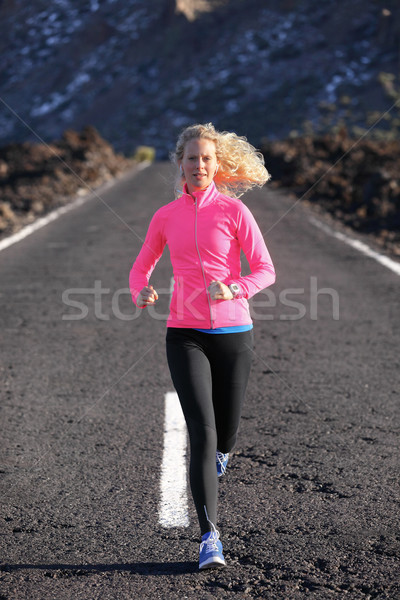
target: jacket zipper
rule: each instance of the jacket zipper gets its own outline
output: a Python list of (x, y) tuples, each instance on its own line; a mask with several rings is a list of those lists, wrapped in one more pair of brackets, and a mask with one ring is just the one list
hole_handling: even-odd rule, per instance
[(209, 309), (211, 329), (214, 328), (212, 315), (211, 304), (209, 294), (207, 287), (204, 269), (198, 245), (197, 232), (197, 226), (198, 212), (197, 199), (195, 199), (195, 243), (197, 252), (199, 259), (203, 277), (207, 300)]

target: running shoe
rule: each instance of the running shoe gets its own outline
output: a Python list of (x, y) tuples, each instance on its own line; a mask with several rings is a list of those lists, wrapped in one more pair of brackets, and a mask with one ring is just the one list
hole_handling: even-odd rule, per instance
[(225, 560), (222, 551), (222, 544), (219, 540), (219, 533), (214, 527), (214, 530), (203, 535), (201, 544), (200, 545), (200, 551), (199, 568), (200, 570), (208, 568), (220, 568), (225, 566)]
[(227, 465), (229, 458), (229, 453), (225, 453), (227, 454), (222, 453), (217, 450), (216, 455), (217, 476), (220, 477), (225, 473)]

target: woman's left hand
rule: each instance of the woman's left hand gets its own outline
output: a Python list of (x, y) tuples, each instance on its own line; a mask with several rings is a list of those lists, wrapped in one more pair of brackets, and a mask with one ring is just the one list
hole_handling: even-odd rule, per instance
[(233, 295), (228, 286), (220, 281), (212, 281), (208, 287), (208, 291), (212, 300), (229, 300), (233, 299)]

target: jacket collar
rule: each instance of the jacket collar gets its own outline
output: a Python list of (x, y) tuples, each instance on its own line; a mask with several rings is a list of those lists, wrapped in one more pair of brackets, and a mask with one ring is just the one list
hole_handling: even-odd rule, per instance
[(188, 191), (186, 182), (184, 185), (182, 198), (183, 197), (186, 203), (193, 204), (195, 199), (199, 208), (206, 205), (213, 201), (213, 200), (218, 193), (218, 191), (213, 180), (208, 187), (195, 192), (191, 195)]

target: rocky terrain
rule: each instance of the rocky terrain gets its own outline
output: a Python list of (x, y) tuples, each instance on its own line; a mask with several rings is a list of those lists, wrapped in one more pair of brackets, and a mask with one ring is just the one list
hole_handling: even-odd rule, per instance
[(345, 128), (335, 135), (309, 136), (282, 141), (266, 142), (262, 148), (268, 168), (272, 174), (272, 185), (290, 188), (297, 196), (310, 203), (319, 210), (328, 212), (346, 225), (360, 232), (372, 235), (377, 242), (391, 253), (400, 256), (400, 144), (399, 140), (387, 141), (358, 140), (350, 138)]
[(86, 125), (93, 125), (117, 150), (130, 154), (139, 143), (157, 148), (157, 158), (166, 158), (180, 128), (191, 122), (213, 121), (218, 128), (235, 130), (258, 146), (262, 137), (281, 140), (295, 130), (301, 135), (304, 130), (325, 131), (344, 121), (351, 132), (354, 128), (368, 129), (374, 121), (374, 115), (388, 111), (378, 126), (392, 136), (399, 135), (398, 110), (393, 107), (399, 86), (400, 5), (397, 0), (352, 0), (348, 2), (329, 0), (283, 0), (279, 2), (254, 0), (76, 0), (6, 0), (0, 3), (0, 144), (26, 140), (37, 141), (36, 134), (47, 141), (59, 138), (65, 129), (81, 130)]
[(0, 148), (0, 236), (9, 235), (53, 209), (68, 202), (77, 195), (84, 194), (119, 175), (136, 164), (134, 160), (115, 153), (112, 147), (102, 139), (94, 128), (86, 127), (80, 133), (70, 130), (64, 132), (62, 138), (49, 144), (35, 144), (28, 142), (20, 144), (11, 144)]

